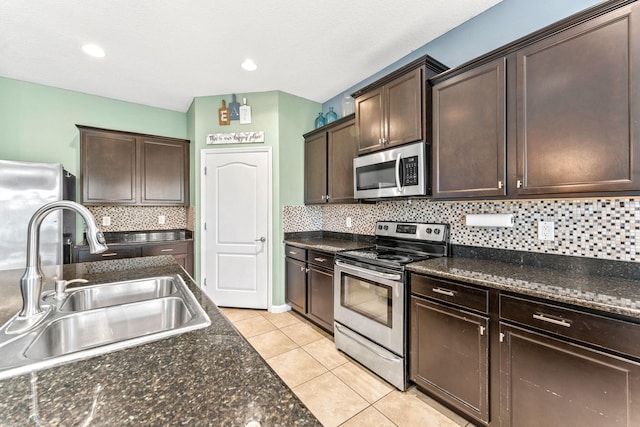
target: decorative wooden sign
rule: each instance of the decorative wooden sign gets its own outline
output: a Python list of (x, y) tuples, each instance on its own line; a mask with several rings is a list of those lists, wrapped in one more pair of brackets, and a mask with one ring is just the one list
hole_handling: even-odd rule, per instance
[(264, 138), (264, 131), (255, 131), (251, 132), (223, 133), (208, 134), (206, 140), (206, 145), (217, 144), (223, 144), (246, 143), (263, 143), (265, 139)]
[(230, 123), (229, 110), (226, 106), (226, 101), (222, 99), (222, 107), (218, 109), (218, 113), (219, 125), (229, 125)]

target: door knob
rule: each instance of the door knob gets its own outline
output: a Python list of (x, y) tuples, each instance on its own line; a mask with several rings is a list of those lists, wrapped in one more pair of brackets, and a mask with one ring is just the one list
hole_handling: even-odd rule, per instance
[(255, 240), (256, 242), (259, 241), (264, 243), (266, 240), (266, 238), (264, 237), (260, 237), (260, 238)]

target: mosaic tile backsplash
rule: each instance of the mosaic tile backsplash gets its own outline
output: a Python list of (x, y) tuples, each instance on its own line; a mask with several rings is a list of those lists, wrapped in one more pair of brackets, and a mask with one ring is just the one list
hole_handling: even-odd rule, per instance
[[(187, 228), (187, 208), (170, 206), (166, 207), (154, 206), (86, 206), (94, 216), (100, 230), (104, 232), (129, 231), (159, 230), (172, 229), (183, 229)], [(108, 216), (111, 222), (111, 226), (102, 226), (104, 216)], [(165, 224), (158, 224), (158, 216), (165, 216)]]
[[(323, 206), (286, 206), (283, 210), (283, 232), (311, 231), (318, 230), (374, 235), (375, 221), (388, 220), (449, 223), (451, 227), (451, 243), (455, 244), (566, 255), (640, 262), (640, 199), (622, 199), (548, 200), (457, 202), (435, 202), (424, 200), (380, 202), (376, 204), (329, 205)], [(468, 214), (488, 214), (492, 213), (512, 213), (515, 218), (515, 225), (511, 228), (483, 227), (467, 227), (464, 218)], [(554, 221), (555, 241), (538, 241), (538, 221)], [(346, 227), (346, 217), (352, 217), (352, 228)]]

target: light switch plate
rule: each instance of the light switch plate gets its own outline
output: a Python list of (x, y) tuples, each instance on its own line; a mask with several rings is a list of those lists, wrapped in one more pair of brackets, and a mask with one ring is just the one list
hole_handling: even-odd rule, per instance
[(538, 221), (538, 239), (544, 241), (553, 241), (555, 238), (554, 226), (554, 222), (550, 221)]
[(346, 226), (347, 228), (351, 228), (352, 226), (352, 219), (351, 217), (347, 217), (346, 220)]
[(110, 226), (111, 224), (110, 217), (108, 216), (103, 216), (102, 219), (102, 225), (105, 226)]
[(159, 215), (158, 218), (158, 224), (165, 224), (165, 216), (163, 215)]

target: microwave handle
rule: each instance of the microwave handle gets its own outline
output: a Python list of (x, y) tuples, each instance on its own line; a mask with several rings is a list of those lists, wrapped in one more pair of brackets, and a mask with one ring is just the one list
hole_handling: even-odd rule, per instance
[(401, 158), (401, 154), (398, 154), (397, 158), (396, 159), (395, 170), (395, 174), (396, 186), (399, 192), (403, 192), (403, 189), (400, 177)]

